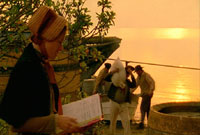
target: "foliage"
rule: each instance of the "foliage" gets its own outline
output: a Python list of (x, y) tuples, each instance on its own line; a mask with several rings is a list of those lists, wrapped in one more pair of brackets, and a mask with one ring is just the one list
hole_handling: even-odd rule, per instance
[(69, 94), (67, 95), (66, 95), (63, 97), (61, 99), (62, 104), (66, 104), (70, 103), (71, 97), (71, 95)]
[[(8, 135), (8, 132), (9, 126), (4, 120), (0, 119), (0, 134), (3, 135)], [(2, 99), (3, 98), (3, 94), (0, 93), (0, 103)]]
[(27, 39), (25, 35), (24, 34), (27, 30), (27, 26), (24, 24), (27, 22), (28, 18), (31, 14), (33, 14), (34, 9), (38, 7), (39, 2), (38, 1), (30, 2), (32, 1), (20, 0), (12, 1), (4, 0), (0, 2), (0, 27), (0, 37), (1, 45), (0, 43), (1, 57), (3, 57), (5, 53), (6, 54), (13, 51), (17, 52), (22, 51), (21, 48), (22, 50), (25, 46), (27, 42)]
[(1, 119), (0, 120), (0, 134), (3, 135), (8, 135), (8, 132), (9, 126), (6, 122)]
[(87, 40), (92, 37), (97, 36), (104, 37), (108, 32), (110, 26), (114, 25), (115, 13), (110, 9), (112, 8), (110, 0), (98, 0), (97, 6), (101, 9), (101, 13), (96, 13), (98, 21), (96, 25), (92, 23), (90, 12), (88, 8), (83, 6), (87, 0), (61, 0), (57, 1), (49, 0), (41, 0), (37, 1), (29, 0), (16, 0), (12, 1), (6, 0), (2, 0), (0, 3), (0, 43), (1, 41), (0, 48), (1, 52), (0, 57), (0, 61), (2, 57), (7, 56), (11, 52), (22, 52), (25, 46), (29, 41), (25, 33), (29, 31), (26, 25), (27, 21), (37, 8), (43, 5), (47, 5), (55, 9), (57, 13), (63, 16), (67, 19), (68, 23), (68, 33), (66, 39), (64, 43), (64, 47), (67, 51), (69, 55), (68, 59), (76, 61), (80, 61), (80, 67), (85, 70), (87, 67), (87, 61), (94, 60), (102, 60), (103, 56), (98, 50), (94, 48), (88, 49), (87, 44)]
[(83, 135), (104, 135), (105, 130), (106, 126), (106, 125), (105, 121), (101, 121), (93, 125), (89, 128), (88, 128), (86, 132), (85, 131)]

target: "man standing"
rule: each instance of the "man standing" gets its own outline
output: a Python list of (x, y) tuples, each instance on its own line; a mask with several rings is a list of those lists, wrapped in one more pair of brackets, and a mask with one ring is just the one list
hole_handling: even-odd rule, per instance
[(149, 75), (151, 74), (146, 73), (140, 65), (137, 65), (135, 68), (135, 72), (136, 72), (138, 76), (136, 80), (136, 89), (139, 85), (141, 89), (141, 95), (142, 99), (140, 108), (141, 114), (141, 121), (139, 125), (138, 129), (143, 129), (144, 127), (144, 120), (146, 115), (148, 120), (148, 118), (151, 104), (151, 100), (153, 96), (153, 93), (155, 89), (155, 83), (154, 79)]
[(104, 66), (105, 66), (99, 73), (96, 79), (95, 88), (94, 86), (93, 94), (100, 93), (104, 94), (105, 93), (105, 89), (104, 84), (105, 84), (105, 80), (104, 80), (108, 74), (109, 70), (111, 66), (111, 64), (109, 63), (105, 63)]
[[(124, 83), (125, 85), (125, 87), (123, 88), (115, 86), (113, 82), (112, 83), (108, 93), (108, 96), (110, 100), (111, 106), (111, 110), (110, 127), (110, 133), (111, 135), (115, 135), (117, 118), (118, 116), (119, 115), (121, 119), (123, 128), (124, 128), (124, 135), (131, 135), (130, 122), (129, 114), (128, 105), (130, 102), (130, 96), (131, 92), (130, 88), (135, 88), (136, 84), (136, 82), (132, 72), (135, 69), (131, 66), (127, 66), (125, 69), (126, 73), (126, 79)], [(112, 75), (120, 71), (116, 69), (116, 70), (110, 73), (106, 78), (107, 81), (111, 81)], [(128, 79), (129, 76), (131, 76), (131, 80)]]

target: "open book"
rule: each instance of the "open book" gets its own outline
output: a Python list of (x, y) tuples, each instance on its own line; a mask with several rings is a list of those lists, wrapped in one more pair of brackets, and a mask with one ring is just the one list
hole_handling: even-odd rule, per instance
[(63, 115), (66, 115), (77, 119), (77, 121), (81, 127), (83, 127), (91, 125), (101, 120), (103, 120), (103, 118), (100, 100), (100, 96), (97, 94), (90, 96), (78, 101), (72, 102), (68, 104), (63, 105)]

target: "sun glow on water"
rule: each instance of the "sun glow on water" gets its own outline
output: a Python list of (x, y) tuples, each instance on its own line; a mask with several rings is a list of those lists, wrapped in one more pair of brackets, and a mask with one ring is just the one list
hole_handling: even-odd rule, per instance
[(176, 101), (187, 101), (191, 100), (189, 96), (188, 97), (188, 92), (189, 94), (187, 87), (186, 89), (185, 83), (179, 80), (180, 81), (176, 81), (176, 88), (174, 92), (177, 94), (175, 95), (176, 99), (175, 97)]

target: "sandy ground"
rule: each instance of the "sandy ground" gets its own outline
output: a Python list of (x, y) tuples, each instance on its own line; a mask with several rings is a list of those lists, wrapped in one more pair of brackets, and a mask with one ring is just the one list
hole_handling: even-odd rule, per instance
[[(147, 129), (146, 125), (144, 129), (137, 129), (137, 126), (139, 126), (135, 124), (131, 124), (131, 127), (132, 135), (146, 135)], [(123, 131), (124, 131), (121, 125), (117, 125), (117, 127), (116, 134), (114, 135), (123, 135)], [(109, 125), (106, 125), (106, 127), (104, 131), (104, 134), (102, 135), (109, 135)]]

